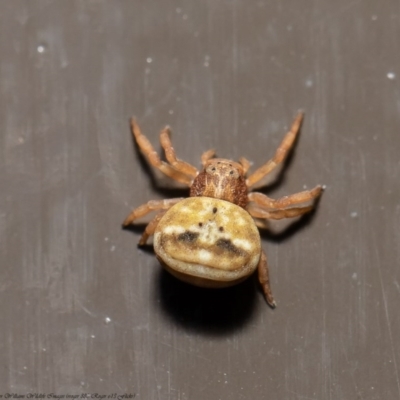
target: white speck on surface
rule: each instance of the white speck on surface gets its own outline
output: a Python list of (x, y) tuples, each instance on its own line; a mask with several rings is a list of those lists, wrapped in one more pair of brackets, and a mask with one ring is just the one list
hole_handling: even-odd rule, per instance
[(92, 334), (91, 337), (91, 338), (95, 338), (96, 336)]
[(206, 55), (204, 59), (204, 61), (203, 65), (206, 67), (208, 67), (210, 64), (210, 56)]
[(353, 218), (357, 218), (358, 216), (358, 212), (354, 211), (350, 213), (350, 216)]
[(46, 47), (43, 45), (39, 45), (37, 48), (37, 52), (41, 54), (45, 52), (46, 51)]
[(322, 185), (322, 189), (325, 190), (327, 189), (327, 185)]
[(107, 317), (104, 319), (104, 321), (107, 325), (108, 324), (111, 322), (111, 318)]
[(116, 247), (117, 246), (113, 245), (110, 247), (110, 251), (113, 252), (115, 251)]
[(313, 81), (311, 79), (307, 79), (305, 82), (305, 86), (308, 88), (311, 88), (313, 85)]
[(372, 21), (376, 21), (378, 19), (377, 15), (372, 15), (371, 18)]
[(387, 74), (387, 78), (391, 80), (394, 80), (396, 78), (396, 74), (393, 72), (388, 72)]
[(307, 190), (305, 189), (307, 189), (307, 185), (303, 185), (303, 189)]
[(24, 144), (25, 140), (23, 137), (19, 137), (18, 139), (18, 143), (22, 144), (23, 142)]
[(104, 240), (106, 242), (110, 239), (107, 237), (105, 237)]
[(173, 110), (169, 110), (168, 112), (171, 116), (174, 112)]
[(357, 279), (357, 273), (353, 273), (352, 275), (352, 279), (355, 279), (353, 280)]
[(46, 348), (42, 348), (42, 351), (45, 352), (48, 350)]
[(182, 11), (183, 10), (179, 7), (176, 8), (176, 13), (180, 14)]
[(186, 14), (185, 13), (182, 17), (183, 20), (187, 20), (188, 19), (188, 15)]
[(153, 59), (150, 57), (149, 56), (146, 60), (146, 62), (150, 64), (151, 62), (152, 64)]

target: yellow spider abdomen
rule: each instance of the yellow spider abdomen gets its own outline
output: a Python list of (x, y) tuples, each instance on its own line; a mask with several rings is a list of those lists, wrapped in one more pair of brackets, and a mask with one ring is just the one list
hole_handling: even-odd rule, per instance
[(259, 232), (251, 216), (242, 208), (230, 202), (218, 199), (206, 197), (191, 197), (181, 201), (170, 208), (162, 218), (158, 224), (154, 234), (154, 248), (158, 258), (163, 266), (172, 274), (182, 280), (198, 286), (209, 287), (221, 287), (230, 286), (240, 282), (253, 273), (259, 262), (261, 251), (261, 246)]

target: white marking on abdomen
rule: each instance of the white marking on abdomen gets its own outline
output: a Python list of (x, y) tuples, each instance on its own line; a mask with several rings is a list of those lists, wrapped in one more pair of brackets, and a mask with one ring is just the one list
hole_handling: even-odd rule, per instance
[(163, 233), (167, 234), (171, 234), (175, 233), (180, 234), (185, 232), (187, 230), (183, 227), (178, 225), (168, 225), (170, 226), (166, 226), (163, 230)]
[(234, 245), (238, 247), (249, 251), (250, 250), (254, 247), (253, 246), (250, 241), (243, 239), (238, 238), (234, 238), (232, 241)]

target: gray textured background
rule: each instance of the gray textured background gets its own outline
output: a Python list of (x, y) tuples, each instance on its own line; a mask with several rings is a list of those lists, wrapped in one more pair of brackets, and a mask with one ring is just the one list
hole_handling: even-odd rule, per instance
[[(298, 0), (276, 1), (80, 0), (0, 0), (0, 321), (0, 393), (115, 394), (130, 393), (141, 399), (282, 399), (287, 400), (400, 399), (400, 290), (399, 243), (400, 11), (398, 1)], [(198, 165), (201, 152), (214, 146), (222, 156), (236, 159), (242, 155), (259, 165), (270, 158), (299, 107), (307, 111), (301, 137), (280, 182), (268, 192), (273, 197), (296, 192), (319, 183), (328, 185), (316, 213), (280, 236), (264, 235), (263, 245), (268, 254), (277, 309), (273, 311), (265, 303), (253, 278), (232, 289), (211, 292), (184, 285), (163, 272), (151, 252), (136, 249), (141, 229), (122, 231), (120, 224), (133, 207), (152, 199), (169, 197), (167, 180), (159, 188), (135, 150), (127, 121), (133, 113), (152, 142), (158, 146), (158, 131), (167, 123), (173, 127), (173, 140), (179, 157)]]

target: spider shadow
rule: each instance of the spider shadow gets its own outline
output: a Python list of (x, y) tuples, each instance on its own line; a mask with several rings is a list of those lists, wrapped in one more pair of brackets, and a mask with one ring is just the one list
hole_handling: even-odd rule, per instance
[(241, 283), (232, 287), (215, 289), (203, 288), (197, 287), (181, 281), (174, 277), (162, 268), (160, 268), (156, 288), (156, 296), (160, 298), (161, 307), (165, 314), (170, 319), (185, 329), (204, 333), (213, 336), (217, 336), (242, 329), (251, 320), (254, 315), (256, 300), (258, 296), (258, 291), (255, 287), (256, 282), (253, 276)]
[[(147, 225), (147, 223), (137, 223), (125, 226), (122, 223), (121, 227), (123, 230), (132, 232), (133, 233), (142, 235)], [(139, 247), (141, 250), (147, 253), (151, 253), (153, 248), (153, 246), (149, 244), (144, 245)], [(153, 253), (154, 255), (154, 250)]]

